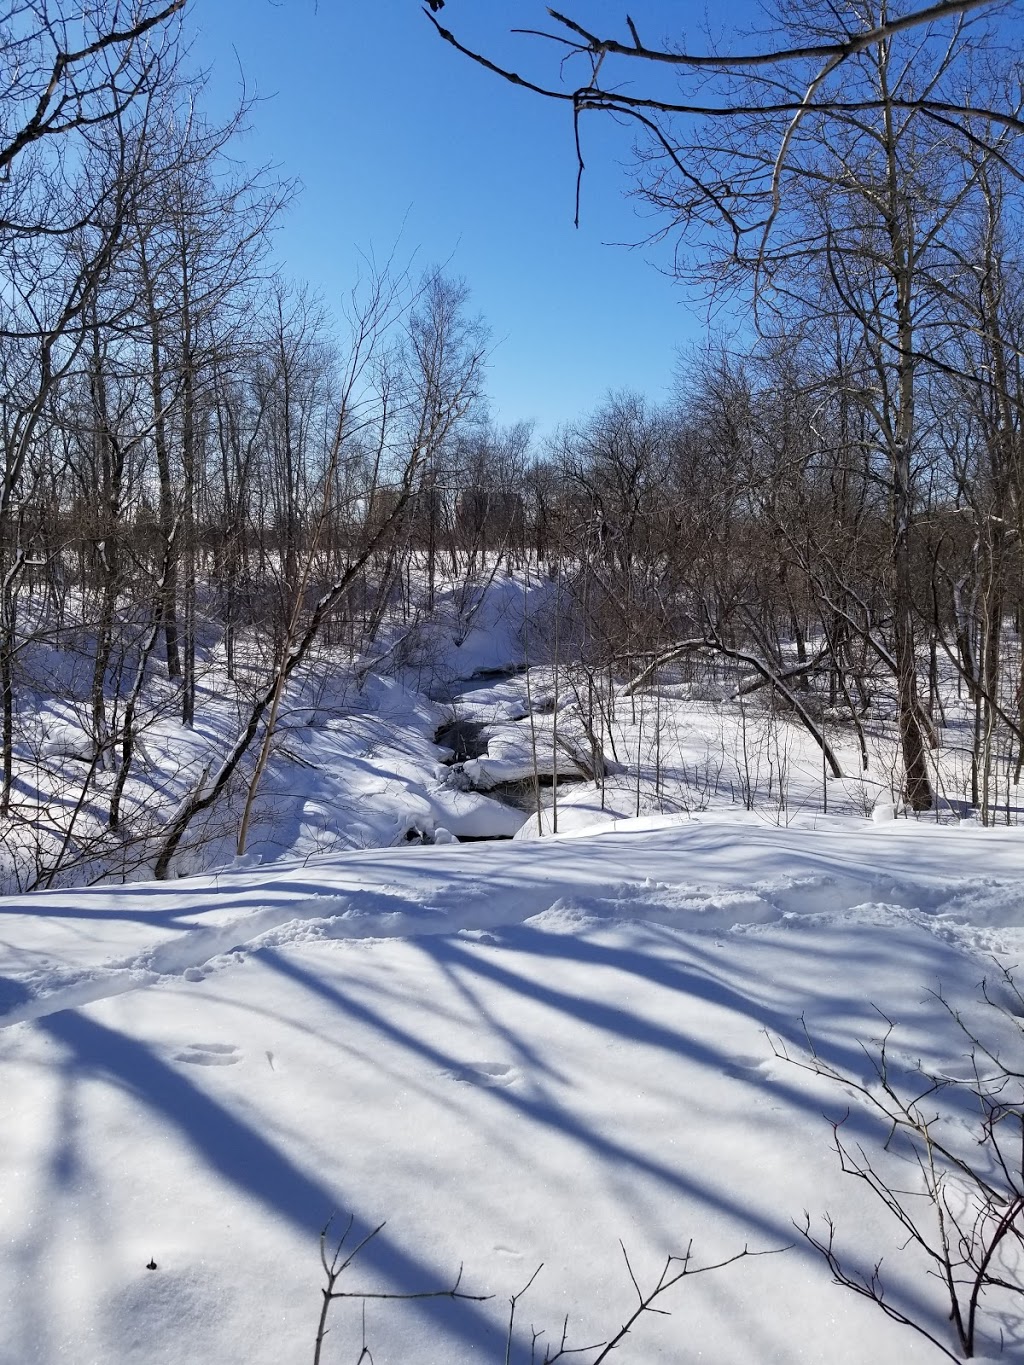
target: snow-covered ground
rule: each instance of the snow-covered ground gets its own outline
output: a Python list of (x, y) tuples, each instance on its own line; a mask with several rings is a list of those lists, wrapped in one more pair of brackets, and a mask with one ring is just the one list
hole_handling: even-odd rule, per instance
[[(244, 859), (233, 858), (243, 781), (196, 828), (169, 882), (147, 882), (146, 840), (236, 732), (241, 702), (213, 656), (204, 672), (199, 724), (186, 731), (154, 700), (129, 795), (143, 832), (118, 868), (101, 840), (112, 773), (98, 772), (64, 861), (51, 821), (82, 780), (83, 714), (41, 696), (36, 737), (20, 758), (23, 790), (41, 793), (38, 820), (23, 812), (4, 855), (44, 853), (35, 894), (0, 900), (0, 1365), (312, 1362), (321, 1299), (320, 1229), (354, 1220), (349, 1243), (386, 1221), (338, 1283), (321, 1365), (357, 1362), (364, 1340), (380, 1362), (506, 1361), (509, 1302), (545, 1264), (517, 1305), (510, 1361), (541, 1360), (545, 1349), (581, 1346), (613, 1336), (654, 1284), (667, 1257), (693, 1248), (693, 1267), (761, 1251), (678, 1285), (638, 1322), (615, 1356), (632, 1362), (924, 1362), (944, 1358), (936, 1346), (832, 1281), (828, 1266), (798, 1231), (806, 1210), (815, 1236), (830, 1212), (845, 1265), (868, 1274), (880, 1258), (892, 1304), (953, 1348), (941, 1285), (869, 1188), (841, 1172), (829, 1120), (852, 1110), (843, 1130), (896, 1188), (919, 1191), (922, 1177), (863, 1100), (889, 1019), (888, 1074), (908, 1096), (926, 1075), (970, 1079), (970, 1040), (954, 1014), (1020, 1073), (1022, 1003), (1002, 979), (1024, 956), (1024, 844), (1010, 768), (999, 768), (990, 829), (966, 819), (968, 710), (951, 685), (933, 768), (939, 808), (920, 820), (900, 818), (897, 750), (883, 695), (857, 731), (821, 704), (817, 714), (844, 774), (829, 776), (814, 738), (761, 691), (737, 702), (738, 675), (664, 676), (641, 694), (544, 652), (545, 579), (521, 574), (440, 592), (433, 617), (382, 633), (373, 657), (324, 658), (289, 687)], [(984, 1349), (1001, 1361), (1024, 1358), (1024, 1315), (990, 1294), (983, 1303)], [(956, 1152), (977, 1152), (969, 1089), (950, 1084), (936, 1102), (942, 1134)], [(366, 1300), (359, 1293), (406, 1294), (452, 1286), (462, 1264), (465, 1299)], [(811, 1046), (845, 1084), (800, 1067)], [(982, 979), (1009, 1013), (979, 1002)], [(543, 787), (555, 767), (577, 780)], [(445, 734), (474, 753), (445, 751)]]
[[(430, 616), (386, 622), (368, 656), (336, 648), (319, 654), (291, 680), (279, 717), (272, 751), (254, 811), (247, 852), (263, 860), (354, 848), (386, 846), (444, 830), (455, 838), (512, 837), (525, 815), (453, 780), (432, 738), (453, 716), (452, 698), (462, 680), (480, 671), (512, 670), (522, 666), (522, 633), (529, 613), (542, 609), (550, 584), (535, 573), (440, 589)], [(28, 680), (16, 714), (12, 818), (0, 822), (0, 892), (148, 878), (167, 822), (197, 785), (212, 779), (247, 719), (254, 695), (266, 682), (269, 666), (256, 642), (236, 645), (236, 676), (228, 676), (222, 640), (215, 633), (200, 654), (195, 723), (187, 727), (177, 718), (181, 700), (159, 666), (152, 666), (137, 720), (136, 759), (121, 795), (121, 829), (110, 827), (110, 801), (118, 785), (119, 744), (90, 763), (93, 745), (89, 671), (72, 652), (35, 642), (22, 665)], [(250, 768), (246, 767), (211, 810), (195, 821), (174, 865), (175, 873), (203, 871), (232, 859)], [(124, 702), (109, 696), (106, 725), (123, 712)]]
[[(620, 1240), (642, 1289), (692, 1240), (696, 1264), (791, 1246), (679, 1284), (615, 1353), (630, 1362), (926, 1362), (943, 1358), (929, 1342), (839, 1286), (792, 1223), (830, 1211), (842, 1253), (867, 1270), (881, 1257), (892, 1299), (949, 1343), (942, 1289), (863, 1183), (841, 1175), (827, 1119), (855, 1106), (846, 1130), (884, 1165), (884, 1129), (840, 1087), (777, 1057), (780, 1046), (801, 1057), (810, 1036), (821, 1056), (855, 1081), (868, 1080), (883, 1013), (898, 1023), (889, 1048), (894, 1067), (963, 1076), (966, 1039), (936, 995), (965, 1008), (1024, 951), (1024, 837), (1019, 830), (793, 814), (788, 825), (740, 810), (628, 820), (561, 837), (493, 844), (353, 850), (168, 883), (45, 893), (0, 901), (0, 1360), (9, 1365), (311, 1361), (320, 1301), (319, 1230), (333, 1213), (364, 1231), (388, 1220), (337, 1287), (406, 1292), (448, 1286), (464, 1262), (462, 1288), (491, 1301), (368, 1302), (365, 1335), (376, 1362), (504, 1361), (509, 1298), (545, 1265), (516, 1311), (515, 1361), (530, 1359), (531, 1324), (557, 1340), (569, 1314), (569, 1346), (604, 1340), (636, 1306)], [(358, 1301), (334, 1303), (323, 1361), (355, 1362), (365, 1330)], [(978, 1009), (993, 1046), (1020, 1049), (1020, 1029), (1001, 1013)], [(1020, 1314), (993, 1320), (1004, 1331), (1004, 1362), (1024, 1352)], [(949, 1130), (967, 1133), (954, 1093)]]

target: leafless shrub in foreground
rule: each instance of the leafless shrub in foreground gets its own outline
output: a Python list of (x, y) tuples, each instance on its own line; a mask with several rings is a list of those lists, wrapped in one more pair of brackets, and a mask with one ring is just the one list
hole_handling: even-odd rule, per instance
[[(964, 1016), (939, 994), (938, 999), (957, 1024), (968, 1045), (966, 1078), (943, 1075), (920, 1066), (909, 1072), (894, 1061), (891, 1045), (895, 1024), (883, 1015), (885, 1030), (876, 1050), (864, 1049), (873, 1073), (866, 1081), (844, 1073), (820, 1056), (809, 1036), (807, 1057), (793, 1057), (779, 1039), (770, 1039), (775, 1055), (817, 1076), (836, 1082), (885, 1122), (889, 1131), (880, 1149), (870, 1149), (846, 1136), (850, 1111), (832, 1123), (833, 1141), (843, 1172), (862, 1182), (897, 1221), (905, 1237), (903, 1248), (921, 1252), (929, 1275), (939, 1279), (949, 1306), (953, 1345), (941, 1340), (914, 1311), (897, 1305), (889, 1296), (881, 1258), (869, 1271), (850, 1267), (837, 1248), (837, 1228), (830, 1214), (823, 1215), (823, 1230), (817, 1231), (807, 1211), (796, 1226), (801, 1235), (826, 1260), (835, 1282), (876, 1303), (892, 1319), (917, 1331), (950, 1360), (970, 1359), (998, 1338), (1000, 1352), (1007, 1348), (1008, 1330), (1018, 1345), (1024, 1332), (1024, 1072), (1003, 1060), (997, 1045), (986, 1042)], [(1010, 972), (1001, 968), (1000, 998), (983, 983), (983, 999), (1020, 1034), (1024, 999)], [(965, 1097), (972, 1115), (964, 1131), (949, 1121)], [(904, 1178), (908, 1165), (914, 1180)]]
[[(624, 1246), (620, 1243), (627, 1271), (637, 1297), (637, 1305), (619, 1328), (603, 1340), (583, 1346), (569, 1346), (569, 1318), (565, 1316), (558, 1337), (542, 1342), (547, 1332), (530, 1327), (529, 1365), (551, 1365), (568, 1357), (587, 1357), (587, 1365), (603, 1365), (646, 1313), (666, 1314), (666, 1310), (656, 1304), (664, 1294), (686, 1278), (723, 1268), (747, 1257), (774, 1254), (786, 1247), (754, 1252), (747, 1247), (721, 1261), (706, 1265), (694, 1265), (691, 1242), (682, 1256), (668, 1255), (656, 1281), (646, 1289), (641, 1287)], [(488, 1302), (494, 1295), (472, 1294), (462, 1288), (463, 1265), (446, 1287), (410, 1292), (337, 1288), (340, 1280), (362, 1251), (379, 1235), (386, 1223), (381, 1223), (347, 1249), (355, 1221), (351, 1215), (334, 1245), (330, 1241), (332, 1218), (320, 1233), (320, 1255), (325, 1279), (321, 1287), (322, 1302), (314, 1348), (313, 1365), (321, 1365), (331, 1305), (340, 1300), (359, 1300), (363, 1309), (362, 1335), (356, 1365), (374, 1360), (366, 1339), (365, 1307), (368, 1300), (406, 1301), (444, 1298), (474, 1302)], [(514, 1331), (518, 1306), (536, 1280), (544, 1264), (539, 1265), (520, 1291), (511, 1296), (502, 1365), (511, 1365), (517, 1357)]]

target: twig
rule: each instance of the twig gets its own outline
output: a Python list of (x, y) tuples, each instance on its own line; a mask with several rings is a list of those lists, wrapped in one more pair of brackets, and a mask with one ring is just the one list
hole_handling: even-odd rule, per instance
[(326, 1280), (321, 1290), (322, 1301), (312, 1365), (320, 1365), (323, 1343), (329, 1331), (327, 1321), (331, 1303), (341, 1299), (360, 1299), (364, 1305), (363, 1324), (363, 1339), (359, 1362), (372, 1359), (365, 1337), (365, 1303), (370, 1300), (385, 1300), (404, 1301), (443, 1298), (476, 1302), (485, 1302), (494, 1296), (467, 1293), (460, 1288), (464, 1269), (461, 1263), (453, 1284), (447, 1288), (408, 1292), (361, 1290), (355, 1291), (342, 1291), (334, 1288), (340, 1277), (360, 1253), (387, 1225), (383, 1222), (366, 1234), (342, 1260), (342, 1253), (355, 1221), (351, 1214), (329, 1260), (327, 1249), (327, 1241), (333, 1218), (322, 1229), (320, 1237), (320, 1257)]

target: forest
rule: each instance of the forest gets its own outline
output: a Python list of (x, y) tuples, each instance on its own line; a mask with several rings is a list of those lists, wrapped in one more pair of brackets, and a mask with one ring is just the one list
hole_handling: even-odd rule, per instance
[[(335, 311), (276, 265), (272, 231), (294, 187), (233, 153), (248, 107), (220, 126), (204, 118), (202, 89), (183, 58), (182, 4), (118, 6), (137, 41), (104, 29), (117, 15), (98, 4), (72, 23), (41, 4), (17, 4), (2, 25), (5, 59), (17, 73), (3, 100), (2, 489), (0, 496), (0, 814), (5, 884), (21, 888), (167, 868), (211, 808), (245, 825), (290, 679), (402, 656), (444, 592), (468, 603), (494, 576), (529, 572), (557, 582), (557, 614), (537, 623), (530, 662), (550, 662), (552, 647), (590, 682), (585, 729), (593, 735), (596, 678), (606, 707), (673, 668), (676, 681), (731, 680), (734, 698), (760, 689), (810, 733), (839, 777), (828, 733), (854, 735), (867, 770), (870, 727), (891, 727), (900, 758), (891, 798), (920, 813), (939, 808), (943, 745), (969, 755), (956, 794), (987, 821), (1015, 822), (1022, 750), (1022, 263), (1013, 46), (987, 7), (962, 6), (951, 31), (912, 30), (910, 55), (892, 39), (866, 46), (844, 62), (840, 84), (794, 116), (765, 109), (756, 67), (741, 110), (693, 129), (682, 180), (682, 146), (647, 140), (640, 191), (704, 249), (685, 269), (747, 300), (757, 331), (745, 348), (715, 335), (680, 355), (675, 396), (664, 405), (622, 390), (539, 444), (526, 423), (495, 429), (486, 410), (487, 327), (473, 312), (471, 284), (442, 270), (370, 269)], [(172, 719), (194, 731), (209, 697), (233, 696), (235, 716), (194, 772), (155, 775), (146, 736)], [(969, 83), (972, 107), (955, 117), (948, 95)], [(577, 119), (598, 101), (596, 82), (574, 107)]]

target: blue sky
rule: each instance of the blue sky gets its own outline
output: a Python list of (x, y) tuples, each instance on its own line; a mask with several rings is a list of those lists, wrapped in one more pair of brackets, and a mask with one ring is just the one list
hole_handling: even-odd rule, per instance
[[(212, 73), (207, 103), (216, 115), (237, 95), (240, 76), (262, 97), (240, 153), (250, 162), (272, 161), (304, 186), (277, 239), (286, 274), (316, 286), (328, 303), (341, 299), (354, 279), (361, 252), (386, 257), (397, 240), (399, 256), (427, 265), (443, 262), (470, 286), (474, 306), (492, 329), (494, 348), (488, 385), (496, 420), (535, 419), (542, 433), (595, 407), (609, 389), (635, 388), (658, 400), (667, 396), (679, 347), (700, 340), (706, 330), (705, 312), (662, 272), (670, 260), (667, 247), (630, 250), (616, 243), (641, 240), (655, 225), (627, 195), (629, 139), (594, 117), (585, 125), (587, 162), (581, 229), (573, 228), (575, 157), (570, 120), (564, 108), (528, 95), (479, 70), (437, 39), (416, 0), (197, 0), (190, 12), (194, 59)], [(538, 18), (543, 7), (525, 0), (451, 0), (440, 17), (467, 34), (490, 21), (520, 22)], [(630, 12), (655, 37), (672, 28), (680, 7), (671, 0), (637, 0)], [(621, 25), (622, 4), (587, 0), (587, 16)], [(521, 38), (518, 61), (528, 64), (532, 45)]]

